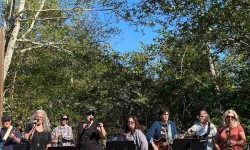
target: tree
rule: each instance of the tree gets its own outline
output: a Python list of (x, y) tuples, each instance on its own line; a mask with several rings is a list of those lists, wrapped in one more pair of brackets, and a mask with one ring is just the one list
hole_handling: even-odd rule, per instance
[[(146, 49), (153, 54), (156, 66), (156, 75), (161, 81), (163, 87), (159, 87), (163, 94), (162, 96), (158, 95), (160, 99), (173, 108), (180, 108), (179, 110), (184, 112), (178, 114), (184, 114), (191, 111), (190, 117), (195, 115), (192, 111), (193, 108), (203, 109), (204, 107), (211, 110), (212, 115), (219, 116), (225, 109), (232, 108), (239, 112), (243, 112), (241, 108), (245, 108), (247, 96), (243, 98), (239, 95), (248, 95), (244, 88), (237, 85), (242, 83), (238, 77), (242, 76), (245, 82), (248, 78), (244, 71), (248, 72), (248, 67), (244, 65), (248, 63), (249, 52), (247, 50), (249, 46), (249, 21), (245, 18), (249, 18), (249, 2), (245, 1), (196, 1), (192, 0), (184, 1), (174, 1), (144, 0), (129, 6), (127, 10), (120, 9), (119, 14), (126, 20), (139, 27), (142, 25), (151, 27), (155, 26), (159, 27), (159, 37), (155, 38), (156, 44), (150, 46)], [(240, 56), (243, 66), (240, 62), (229, 63), (225, 60), (234, 58)], [(235, 97), (240, 101), (240, 105), (235, 105)], [(231, 70), (228, 66), (235, 66), (235, 71)], [(231, 92), (227, 87), (232, 87), (236, 88)], [(184, 108), (178, 107), (178, 103), (183, 104)], [(227, 80), (229, 76), (236, 80)], [(236, 72), (241, 69), (241, 75)], [(168, 96), (167, 100), (163, 98)], [(245, 83), (244, 86), (249, 87)], [(176, 118), (181, 119), (178, 116)]]
[[(78, 114), (75, 119), (79, 120), (80, 113), (78, 111), (82, 108), (77, 105), (78, 101), (72, 98), (77, 98), (78, 94), (74, 92), (85, 86), (84, 81), (77, 81), (84, 76), (79, 76), (80, 73), (86, 72), (87, 69), (91, 69), (92, 63), (101, 56), (106, 54), (107, 49), (107, 39), (114, 34), (120, 32), (115, 28), (110, 28), (106, 25), (110, 24), (110, 20), (104, 20), (107, 22), (102, 22), (97, 15), (97, 11), (112, 11), (103, 7), (95, 8), (91, 7), (89, 3), (74, 1), (59, 1), (55, 0), (51, 1), (27, 1), (23, 0), (17, 1), (3, 1), (3, 15), (6, 25), (6, 36), (4, 68), (5, 92), (5, 113), (11, 114), (15, 118), (24, 122), (29, 116), (31, 110), (35, 110), (39, 108), (50, 110), (51, 117), (53, 116), (52, 120), (56, 121), (59, 116), (58, 112), (67, 112), (73, 116), (71, 108), (76, 105)], [(74, 71), (80, 71), (79, 73), (75, 74)], [(88, 85), (85, 90), (90, 90)], [(65, 104), (67, 104), (67, 108), (64, 109)], [(26, 114), (22, 116), (18, 114)], [(97, 65), (94, 63), (93, 66)]]

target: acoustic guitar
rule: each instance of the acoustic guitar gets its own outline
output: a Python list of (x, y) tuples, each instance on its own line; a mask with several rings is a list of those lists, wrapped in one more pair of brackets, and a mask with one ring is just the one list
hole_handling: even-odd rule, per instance
[[(2, 140), (2, 142), (0, 144), (0, 150), (4, 150), (4, 146), (9, 140), (9, 136), (6, 140)], [(12, 134), (13, 134), (18, 131), (17, 127), (16, 129), (9, 134), (9, 135)]]
[[(166, 138), (162, 138), (164, 137), (160, 138), (160, 140), (153, 140), (153, 142), (158, 148), (158, 150), (171, 150), (171, 145), (170, 147), (168, 140), (167, 142)], [(149, 146), (149, 150), (153, 150), (152, 146)]]

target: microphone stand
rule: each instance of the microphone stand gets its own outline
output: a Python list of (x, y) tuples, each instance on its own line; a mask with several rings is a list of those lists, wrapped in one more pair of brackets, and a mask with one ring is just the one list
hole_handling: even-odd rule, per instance
[(28, 141), (29, 145), (30, 143), (30, 150), (32, 150), (32, 146), (31, 141), (32, 141), (35, 130), (35, 129), (37, 125), (37, 123), (33, 123), (33, 126), (30, 132), (31, 133), (28, 138), (29, 143)]

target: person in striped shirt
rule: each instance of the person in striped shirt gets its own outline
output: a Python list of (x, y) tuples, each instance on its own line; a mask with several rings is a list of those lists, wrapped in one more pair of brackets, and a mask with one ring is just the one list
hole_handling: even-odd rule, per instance
[(52, 141), (57, 141), (58, 144), (62, 144), (59, 146), (69, 146), (72, 140), (73, 140), (73, 136), (72, 129), (68, 124), (67, 126), (68, 118), (66, 115), (63, 115), (60, 119), (60, 126), (57, 127), (53, 129), (52, 133), (51, 134)]

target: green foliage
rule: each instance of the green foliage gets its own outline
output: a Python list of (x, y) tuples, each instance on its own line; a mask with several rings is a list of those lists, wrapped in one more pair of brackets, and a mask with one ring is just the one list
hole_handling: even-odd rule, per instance
[[(184, 1), (149, 1), (145, 0), (132, 7), (125, 7), (126, 1), (121, 2), (111, 1), (100, 1), (99, 5), (114, 7), (116, 12), (126, 20), (138, 26), (159, 26), (159, 36), (155, 39), (155, 43), (151, 45), (142, 44), (142, 52), (119, 54), (107, 48), (107, 38), (115, 34), (118, 30), (107, 27), (104, 31), (99, 21), (89, 23), (87, 18), (90, 13), (77, 11), (73, 13), (60, 11), (46, 12), (41, 12), (40, 17), (45, 18), (55, 18), (63, 16), (69, 19), (55, 19), (44, 21), (37, 21), (34, 28), (26, 37), (32, 41), (18, 42), (8, 77), (5, 83), (5, 113), (11, 114), (15, 120), (20, 120), (20, 124), (25, 124), (32, 113), (38, 109), (44, 109), (48, 114), (53, 126), (57, 126), (60, 115), (65, 114), (70, 117), (70, 125), (75, 127), (82, 118), (82, 111), (86, 108), (90, 107), (96, 110), (97, 120), (104, 122), (105, 126), (117, 131), (123, 126), (125, 118), (130, 114), (135, 115), (139, 118), (139, 122), (147, 127), (157, 118), (157, 111), (160, 106), (168, 106), (171, 112), (170, 118), (176, 122), (179, 130), (185, 130), (193, 124), (197, 119), (196, 117), (201, 109), (206, 109), (209, 113), (212, 120), (216, 125), (220, 125), (222, 112), (233, 107), (240, 116), (244, 125), (249, 124), (249, 104), (250, 96), (249, 77), (250, 73), (249, 56), (249, 21), (244, 18), (249, 18), (249, 10), (244, 6), (249, 2), (237, 1), (196, 1), (192, 0)], [(30, 17), (34, 17), (35, 11), (27, 11), (26, 20), (22, 25), (20, 37), (27, 31), (31, 22)], [(73, 6), (68, 3), (57, 4), (57, 1), (51, 1), (45, 5), (45, 9), (56, 9), (60, 7)], [(81, 1), (75, 1), (75, 10), (85, 7), (94, 6), (93, 1), (89, 1), (83, 6)], [(28, 1), (26, 8), (31, 10), (39, 7), (39, 1)], [(22, 51), (35, 45), (34, 41), (42, 43), (46, 46), (30, 50)], [(211, 63), (211, 59), (215, 67), (216, 75), (211, 75)], [(216, 89), (217, 85), (220, 90)]]

